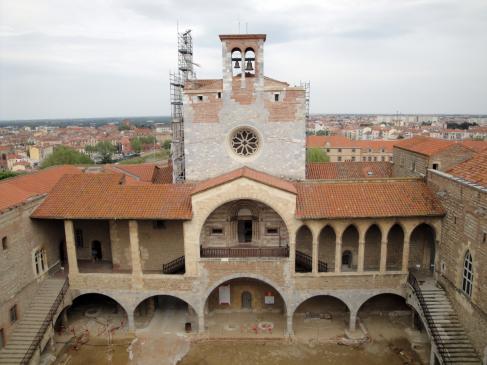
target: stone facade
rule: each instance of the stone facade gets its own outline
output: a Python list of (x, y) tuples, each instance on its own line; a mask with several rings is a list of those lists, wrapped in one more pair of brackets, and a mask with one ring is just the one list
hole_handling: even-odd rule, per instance
[(423, 154), (411, 151), (395, 146), (393, 150), (393, 158), (394, 162), (393, 171), (393, 176), (400, 177), (406, 176), (417, 177), (425, 177), (428, 169), (433, 169), (441, 171), (446, 171), (456, 165), (474, 156), (474, 151), (460, 144), (453, 144), (453, 145), (441, 151), (430, 156)]
[[(248, 38), (222, 39), (223, 73), (223, 82), (195, 89), (186, 87), (183, 100), (184, 106), (184, 122), (186, 179), (191, 181), (204, 179), (216, 176), (243, 166), (247, 166), (267, 172), (273, 175), (296, 179), (305, 179), (305, 92), (303, 88), (291, 87), (285, 83), (265, 78), (263, 72), (263, 39), (250, 36)], [(230, 146), (230, 140), (234, 131), (242, 127), (251, 127), (256, 133), (260, 141), (258, 151), (252, 156), (243, 157), (235, 153)], [(232, 51), (237, 48), (243, 51), (251, 47), (255, 51), (254, 74), (244, 72), (237, 76), (233, 76)]]
[[(478, 186), (473, 186), (455, 178), (448, 174), (430, 170), (428, 177), (428, 183), (435, 192), (448, 212), (443, 220), (442, 237), (438, 254), (439, 272), (438, 279), (447, 291), (458, 315), (478, 352), (482, 354), (487, 346), (485, 331), (487, 327), (487, 268), (484, 263), (487, 259), (487, 190)], [(473, 283), (471, 295), (466, 294), (462, 289), (464, 262), (467, 251), (471, 253), (473, 264)]]
[[(41, 203), (42, 198), (36, 198), (31, 201), (0, 214), (0, 238), (6, 237), (7, 249), (0, 248), (0, 326), (3, 330), (6, 342), (17, 324), (10, 322), (10, 308), (17, 305), (17, 316), (20, 320), (28, 308), (39, 286), (46, 274), (47, 269), (60, 261), (60, 247), (64, 239), (62, 221), (36, 221), (29, 218), (34, 209)], [(45, 254), (44, 267), (37, 273), (35, 262), (35, 251), (44, 250)]]

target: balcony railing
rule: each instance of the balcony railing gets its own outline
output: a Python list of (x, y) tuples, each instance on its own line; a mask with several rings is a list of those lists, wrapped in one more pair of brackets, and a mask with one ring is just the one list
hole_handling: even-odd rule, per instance
[(289, 249), (288, 245), (283, 247), (201, 247), (200, 256), (203, 258), (234, 258), (257, 257), (289, 257)]

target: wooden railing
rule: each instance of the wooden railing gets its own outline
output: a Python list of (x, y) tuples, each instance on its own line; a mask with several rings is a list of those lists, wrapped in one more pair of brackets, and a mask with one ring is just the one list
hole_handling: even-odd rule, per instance
[(283, 247), (201, 247), (200, 254), (201, 258), (233, 258), (256, 257), (289, 257), (289, 249), (288, 245)]
[(52, 322), (55, 314), (58, 310), (59, 306), (64, 299), (64, 297), (67, 292), (69, 288), (69, 282), (67, 277), (61, 289), (44, 320), (40, 328), (34, 338), (22, 360), (20, 364), (29, 364), (31, 358), (36, 350), (39, 346), (49, 325), (55, 325)]
[(184, 272), (185, 266), (185, 256), (181, 256), (165, 264), (163, 264), (163, 270), (162, 270), (164, 274), (172, 274), (180, 272)]

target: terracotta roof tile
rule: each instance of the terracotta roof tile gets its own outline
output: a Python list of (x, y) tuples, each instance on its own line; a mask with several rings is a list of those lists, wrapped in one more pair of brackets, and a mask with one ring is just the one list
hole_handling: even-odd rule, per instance
[(158, 184), (130, 185), (122, 184), (125, 178), (123, 174), (105, 173), (98, 174), (67, 175), (60, 180), (45, 200), (34, 212), (31, 216), (35, 218), (70, 219), (175, 219), (179, 220), (190, 219), (192, 215), (191, 204), (191, 191), (194, 185), (188, 184)]
[(156, 170), (152, 182), (155, 184), (171, 184), (173, 179), (173, 170), (172, 165), (167, 165), (169, 166), (161, 167), (156, 167)]
[(338, 218), (392, 217), (417, 216), (439, 216), (445, 213), (443, 208), (435, 196), (429, 189), (425, 183), (419, 180), (391, 180), (387, 181), (339, 182), (318, 183), (314, 182), (297, 183), (298, 192), (296, 216), (301, 219)]
[(445, 140), (427, 137), (421, 136), (416, 136), (409, 139), (404, 139), (399, 142), (394, 146), (400, 148), (428, 156), (434, 155), (456, 144), (456, 142), (452, 141)]
[(459, 177), (474, 183), (487, 187), (487, 150), (478, 154), (472, 158), (453, 167), (452, 169), (448, 170), (449, 174)]
[(482, 152), (487, 150), (487, 141), (467, 140), (463, 140), (465, 141), (459, 142), (463, 145), (468, 147), (476, 152)]
[(12, 207), (23, 203), (29, 199), (35, 196), (48, 193), (64, 174), (80, 174), (83, 172), (75, 166), (64, 165), (53, 167), (30, 174), (24, 175), (2, 180), (0, 182), (0, 212)]
[(296, 189), (293, 183), (259, 171), (257, 171), (247, 167), (243, 167), (225, 174), (200, 182), (195, 187), (192, 194), (195, 194), (212, 188), (235, 180), (239, 178), (244, 177), (261, 183), (281, 190), (287, 191), (296, 195)]
[(152, 182), (154, 175), (156, 171), (155, 170), (157, 165), (152, 163), (145, 164), (133, 164), (123, 165), (125, 164), (111, 165), (110, 168), (111, 170), (118, 173), (122, 173), (130, 175), (140, 181), (148, 182)]
[(386, 178), (392, 176), (392, 163), (386, 162), (331, 162), (327, 163), (308, 163), (306, 166), (306, 179), (352, 179), (375, 178)]
[(380, 150), (384, 150), (392, 153), (394, 145), (395, 145), (399, 142), (396, 140), (351, 140), (346, 137), (342, 136), (307, 136), (307, 148), (324, 148), (328, 147), (333, 148), (344, 148), (371, 149), (375, 151)]

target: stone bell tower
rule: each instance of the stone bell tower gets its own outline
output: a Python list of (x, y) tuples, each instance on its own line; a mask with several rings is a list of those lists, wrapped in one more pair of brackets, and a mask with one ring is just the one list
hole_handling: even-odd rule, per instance
[(304, 87), (291, 86), (285, 82), (275, 80), (264, 76), (264, 45), (266, 34), (236, 34), (234, 35), (220, 35), (222, 46), (222, 79), (194, 80), (187, 82), (184, 88), (183, 102), (185, 146), (186, 176), (187, 181), (203, 180), (225, 173), (243, 166), (247, 166), (276, 176), (291, 179), (305, 179), (305, 133), (306, 95)]

